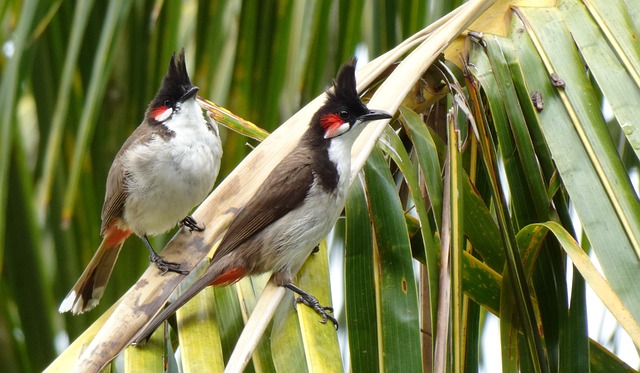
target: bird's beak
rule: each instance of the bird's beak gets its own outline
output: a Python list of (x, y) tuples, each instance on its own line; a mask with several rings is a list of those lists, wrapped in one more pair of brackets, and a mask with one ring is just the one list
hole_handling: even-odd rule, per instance
[(380, 110), (370, 110), (369, 112), (357, 118), (359, 122), (364, 122), (383, 119), (389, 119), (393, 117), (392, 115), (384, 111)]
[(199, 89), (200, 88), (196, 86), (192, 86), (180, 99), (180, 102), (185, 102), (193, 97), (198, 93)]

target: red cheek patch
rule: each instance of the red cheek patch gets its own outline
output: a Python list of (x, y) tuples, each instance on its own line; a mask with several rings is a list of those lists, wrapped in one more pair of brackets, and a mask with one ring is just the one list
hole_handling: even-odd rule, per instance
[(337, 136), (345, 132), (349, 129), (349, 125), (336, 114), (326, 114), (320, 117), (320, 124), (323, 129), (325, 134), (324, 138), (332, 138)]
[(173, 111), (173, 109), (169, 107), (165, 106), (162, 106), (152, 109), (151, 114), (152, 118), (159, 122), (163, 122), (168, 119), (171, 115)]

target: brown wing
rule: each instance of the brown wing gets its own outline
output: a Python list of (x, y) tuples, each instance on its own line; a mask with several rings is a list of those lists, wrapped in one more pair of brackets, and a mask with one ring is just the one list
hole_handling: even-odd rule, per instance
[(246, 205), (238, 214), (230, 226), (213, 257), (212, 262), (217, 258), (221, 258), (234, 250), (250, 238), (289, 212), (302, 204), (313, 182), (314, 176), (312, 171), (310, 158), (303, 152), (294, 153), (285, 158), (269, 175)]
[(113, 163), (108, 175), (105, 197), (105, 199), (102, 210), (101, 219), (102, 217), (101, 234), (104, 235), (107, 228), (112, 222), (114, 219), (122, 217), (125, 202), (127, 194), (124, 187), (125, 174), (121, 163)]
[(117, 154), (108, 174), (105, 196), (101, 216), (102, 222), (101, 229), (101, 233), (104, 234), (106, 229), (112, 222), (115, 218), (121, 218), (123, 214), (124, 204), (127, 197), (127, 193), (125, 187), (125, 182), (127, 177), (122, 162), (122, 155), (134, 144), (150, 141), (154, 133), (152, 126), (145, 121), (133, 132), (125, 142)]

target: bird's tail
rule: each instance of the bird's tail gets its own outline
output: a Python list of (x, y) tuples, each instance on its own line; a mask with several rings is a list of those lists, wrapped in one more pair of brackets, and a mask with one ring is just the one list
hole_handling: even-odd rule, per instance
[[(161, 311), (140, 331), (136, 335), (132, 340), (132, 344), (137, 345), (145, 342), (153, 332), (156, 329), (168, 318), (202, 290), (208, 286), (225, 286), (233, 284), (243, 277), (247, 275), (246, 270), (235, 268), (227, 270), (215, 265), (209, 264), (206, 271), (201, 277), (179, 294), (176, 300), (169, 304)], [(233, 272), (233, 276), (228, 274)]]
[(131, 232), (126, 232), (126, 234), (120, 234), (119, 238), (112, 234), (106, 234), (102, 242), (98, 248), (92, 259), (76, 283), (62, 302), (59, 308), (60, 313), (71, 311), (74, 314), (80, 314), (92, 309), (97, 305), (103, 294), (124, 241)]

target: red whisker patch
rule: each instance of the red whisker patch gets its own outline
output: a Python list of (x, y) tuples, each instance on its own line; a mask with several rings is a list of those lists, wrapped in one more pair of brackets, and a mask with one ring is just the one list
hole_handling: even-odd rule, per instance
[(335, 137), (345, 132), (349, 129), (349, 125), (344, 120), (340, 118), (338, 114), (331, 113), (333, 114), (326, 114), (320, 117), (320, 124), (324, 131), (326, 139)]
[(165, 106), (161, 106), (151, 110), (151, 117), (157, 121), (162, 122), (168, 119), (171, 115), (173, 111), (173, 109), (169, 107)]
[(324, 131), (327, 132), (333, 129), (334, 130), (344, 123), (344, 121), (336, 114), (326, 114), (320, 117), (320, 123)]

